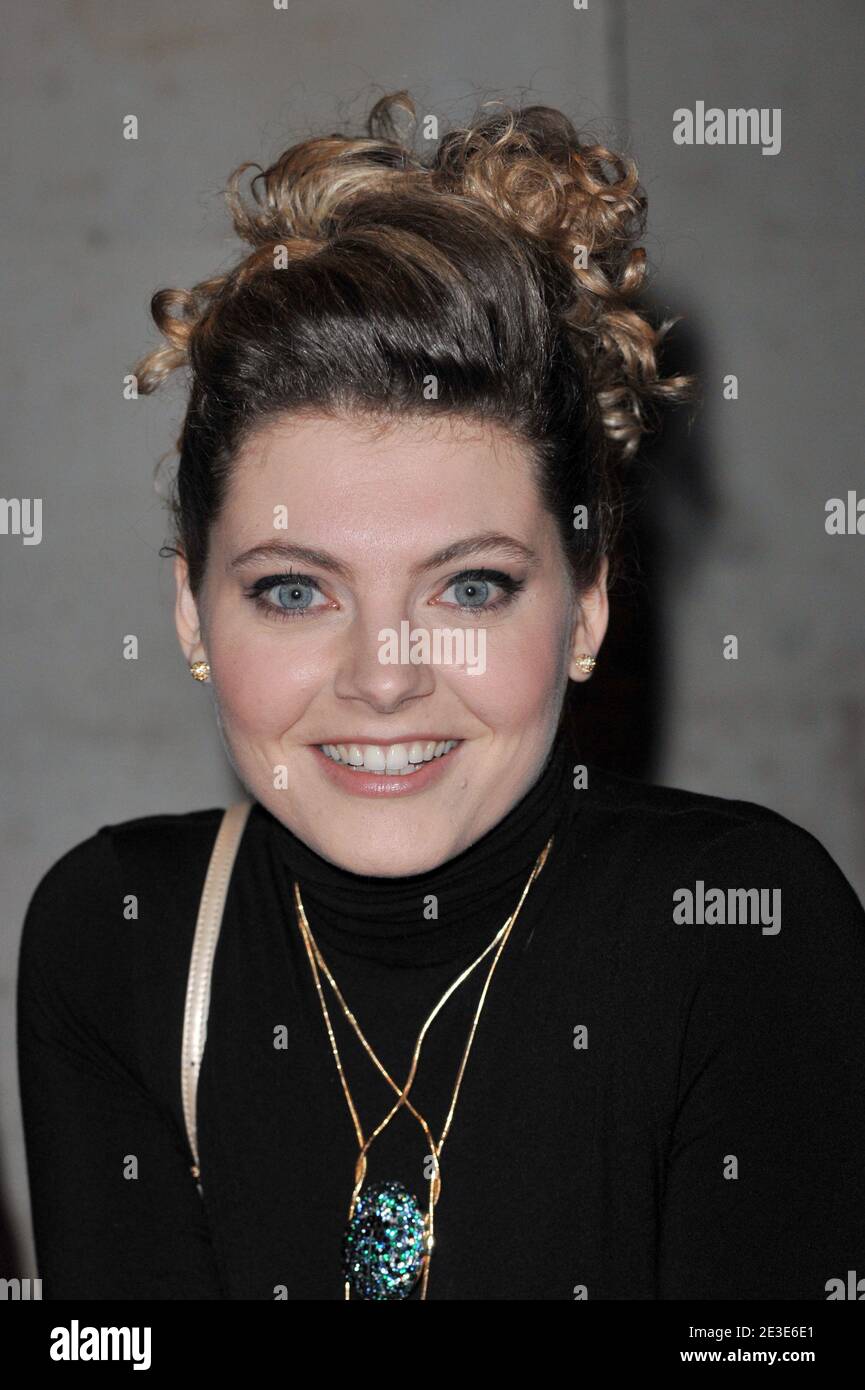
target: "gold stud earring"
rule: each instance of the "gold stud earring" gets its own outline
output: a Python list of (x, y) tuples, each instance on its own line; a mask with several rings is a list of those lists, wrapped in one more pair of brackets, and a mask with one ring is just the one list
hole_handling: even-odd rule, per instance
[(209, 681), (211, 668), (208, 662), (202, 660), (191, 664), (189, 668), (190, 673), (195, 680), (202, 681)]
[(591, 674), (597, 663), (595, 657), (587, 653), (583, 653), (575, 658), (575, 663), (579, 670), (586, 674)]

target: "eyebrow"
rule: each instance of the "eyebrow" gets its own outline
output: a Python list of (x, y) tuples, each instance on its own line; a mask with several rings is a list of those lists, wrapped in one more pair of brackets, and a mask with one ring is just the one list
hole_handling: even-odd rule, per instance
[[(541, 564), (540, 556), (528, 546), (513, 537), (495, 531), (478, 534), (455, 542), (435, 552), (411, 568), (411, 577), (417, 577), (457, 560), (490, 550), (495, 550), (534, 569)], [(329, 552), (285, 541), (270, 541), (255, 546), (245, 551), (230, 562), (229, 570), (241, 569), (262, 560), (290, 561), (299, 562), (324, 570), (348, 582), (354, 578), (352, 569)]]

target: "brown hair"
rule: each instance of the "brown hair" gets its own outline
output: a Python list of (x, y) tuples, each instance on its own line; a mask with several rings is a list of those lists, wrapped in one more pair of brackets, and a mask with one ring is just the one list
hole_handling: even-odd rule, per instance
[[(645, 228), (646, 202), (633, 161), (596, 144), (584, 143), (567, 117), (551, 107), (505, 108), (445, 134), (432, 155), (419, 157), (399, 138), (392, 109), (416, 110), (406, 91), (378, 100), (368, 117), (366, 138), (337, 134), (307, 139), (288, 148), (268, 169), (246, 162), (230, 177), (226, 193), (236, 232), (253, 249), (229, 271), (184, 290), (164, 289), (152, 296), (151, 313), (166, 340), (135, 367), (139, 392), (150, 393), (177, 367), (189, 369), (189, 402), (178, 446), (180, 457), (172, 501), (177, 543), (188, 561), (192, 592), (197, 595), (206, 565), (209, 527), (219, 511), (233, 459), (250, 432), (281, 412), (310, 410), (383, 417), (437, 413), (496, 420), (529, 445), (543, 502), (556, 519), (576, 593), (593, 583), (604, 554), (614, 558), (622, 510), (622, 467), (655, 422), (655, 406), (692, 397), (692, 378), (659, 376), (657, 350), (670, 322), (656, 328), (632, 305), (646, 275), (645, 251), (634, 244)], [(249, 206), (240, 193), (241, 176), (256, 167)], [(574, 528), (574, 508), (587, 506), (588, 528)], [(438, 392), (427, 400), (424, 386), (433, 376)]]

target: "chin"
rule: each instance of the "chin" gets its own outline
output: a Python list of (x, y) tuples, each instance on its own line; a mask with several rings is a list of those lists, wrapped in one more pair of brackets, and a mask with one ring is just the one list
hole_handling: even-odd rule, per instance
[(291, 830), (322, 858), (351, 873), (366, 874), (375, 878), (401, 878), (413, 873), (427, 873), (460, 851), (463, 842), (455, 842), (455, 827), (444, 810), (433, 812), (428, 811), (419, 824), (406, 823), (405, 813), (387, 817), (388, 825), (380, 822), (377, 827), (370, 812), (361, 817), (345, 817), (336, 829), (332, 818), (321, 835), (312, 823)]
[(449, 845), (443, 844), (439, 849), (425, 847), (423, 853), (418, 853), (416, 845), (406, 845), (404, 853), (374, 851), (370, 854), (358, 856), (356, 848), (339, 843), (318, 845), (311, 843), (316, 852), (341, 868), (358, 875), (386, 878), (391, 877), (403, 877), (430, 871), (452, 857), (453, 851)]

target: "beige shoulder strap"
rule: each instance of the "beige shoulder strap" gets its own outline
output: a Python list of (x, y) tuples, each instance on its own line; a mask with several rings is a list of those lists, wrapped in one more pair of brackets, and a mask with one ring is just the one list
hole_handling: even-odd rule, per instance
[(191, 954), (186, 995), (182, 1042), (181, 1086), (184, 1116), (191, 1153), (194, 1159), (192, 1170), (201, 1192), (197, 1138), (197, 1083), (205, 1045), (210, 998), (212, 969), (230, 877), (241, 838), (253, 803), (243, 800), (225, 810), (213, 847), (202, 892)]

